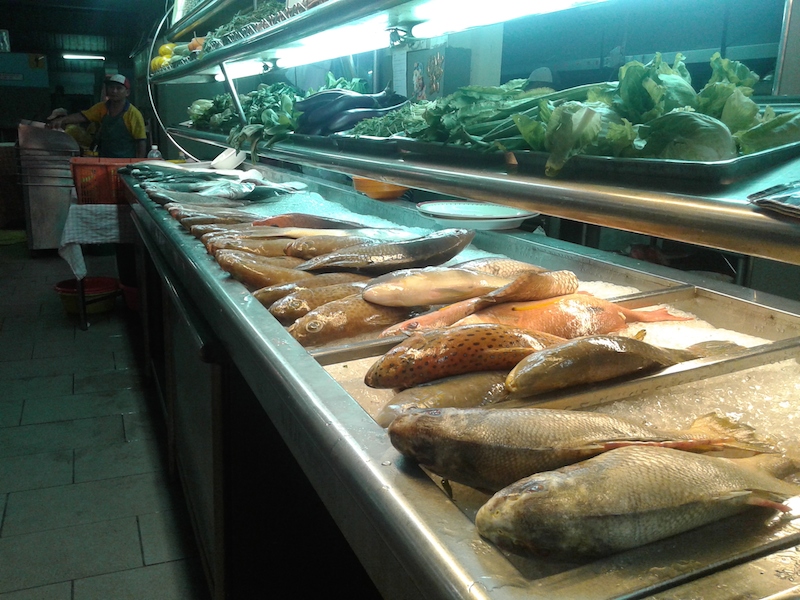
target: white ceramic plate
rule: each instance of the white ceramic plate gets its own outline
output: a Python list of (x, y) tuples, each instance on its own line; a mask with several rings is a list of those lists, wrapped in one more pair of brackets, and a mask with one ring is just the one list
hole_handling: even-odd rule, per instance
[(524, 221), (539, 214), (503, 205), (481, 202), (435, 201), (417, 203), (418, 212), (433, 219), (439, 224), (450, 227), (490, 230), (497, 230), (518, 228)]

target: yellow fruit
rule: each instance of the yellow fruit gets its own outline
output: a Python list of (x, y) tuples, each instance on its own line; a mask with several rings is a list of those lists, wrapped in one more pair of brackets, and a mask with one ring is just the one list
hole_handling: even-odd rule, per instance
[(157, 56), (152, 59), (150, 64), (150, 68), (151, 72), (156, 71), (164, 66), (168, 63), (167, 57), (161, 56)]
[(173, 53), (173, 50), (176, 45), (175, 43), (167, 43), (159, 46), (159, 55), (166, 57), (171, 57)]

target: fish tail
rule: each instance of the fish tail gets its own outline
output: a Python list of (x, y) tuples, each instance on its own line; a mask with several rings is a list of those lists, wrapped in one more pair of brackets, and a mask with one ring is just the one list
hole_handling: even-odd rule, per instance
[(717, 448), (721, 447), (734, 448), (760, 453), (769, 453), (777, 451), (774, 445), (767, 441), (757, 438), (755, 429), (745, 424), (737, 423), (726, 417), (721, 416), (715, 413), (710, 413), (700, 417), (689, 426), (688, 433), (695, 438), (702, 438)]

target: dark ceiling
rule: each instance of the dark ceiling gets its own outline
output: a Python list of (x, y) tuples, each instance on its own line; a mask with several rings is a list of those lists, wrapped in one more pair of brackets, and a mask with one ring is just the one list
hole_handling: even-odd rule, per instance
[(0, 29), (8, 29), (12, 52), (20, 52), (95, 51), (98, 44), (106, 44), (106, 50), (121, 55), (129, 54), (152, 34), (153, 29), (165, 12), (170, 0), (0, 0)]

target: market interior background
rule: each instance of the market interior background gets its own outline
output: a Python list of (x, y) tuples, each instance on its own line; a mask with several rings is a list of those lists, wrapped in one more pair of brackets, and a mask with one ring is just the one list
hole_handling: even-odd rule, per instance
[[(655, 48), (666, 54), (682, 51), (697, 86), (702, 86), (710, 74), (708, 59), (719, 48), (730, 58), (743, 61), (762, 77), (755, 94), (769, 97), (777, 56), (785, 0), (648, 0), (618, 0), (586, 8), (525, 18), (481, 29), (479, 36), (470, 31), (449, 36), (447, 46), (471, 48), (470, 84), (497, 85), (513, 78), (528, 77), (536, 68), (548, 68), (556, 90), (584, 83), (616, 79), (619, 66), (632, 59), (648, 60)], [(166, 158), (178, 158), (178, 150), (161, 134), (149, 101), (145, 75), (153, 33), (168, 7), (168, 0), (125, 1), (119, 0), (0, 0), (3, 17), (0, 27), (9, 31), (11, 54), (27, 53), (27, 66), (2, 65), (9, 57), (0, 53), (0, 71), (7, 72), (20, 68), (46, 72), (46, 84), (35, 87), (18, 87), (6, 78), (0, 98), (0, 142), (14, 142), (19, 119), (44, 120), (55, 107), (78, 111), (96, 101), (105, 73), (121, 72), (133, 80), (132, 101), (146, 115), (153, 143), (158, 143)], [(756, 289), (789, 297), (800, 296), (800, 278), (795, 267), (557, 219), (542, 218), (543, 229), (553, 237), (687, 270), (700, 271)], [(374, 62), (371, 54), (237, 80), (241, 94), (253, 89), (261, 82), (270, 83), (283, 78), (302, 87), (312, 85), (330, 69), (337, 76), (372, 78), (375, 90), (391, 81), (388, 52), (383, 58), (383, 67), (372, 72)], [(163, 120), (178, 122), (186, 119), (186, 109), (195, 99), (226, 93), (222, 83), (154, 87), (153, 94)], [(14, 170), (6, 158), (0, 182), (6, 200), (0, 204), (0, 228), (21, 228), (23, 218), (20, 187), (14, 180)], [(106, 61), (63, 60), (64, 51), (105, 55)], [(221, 23), (252, 3), (233, 3), (219, 17)], [(203, 159), (213, 158), (205, 147), (186, 143), (187, 150)], [(429, 198), (417, 191), (416, 201)]]

